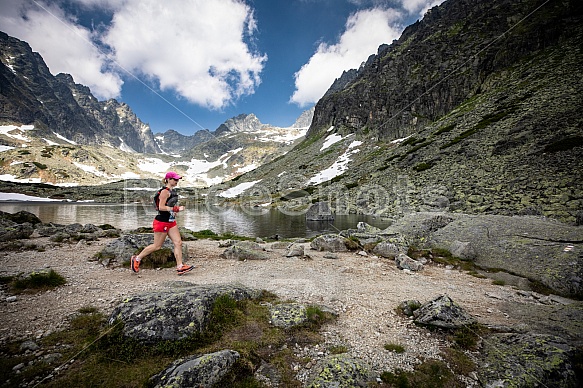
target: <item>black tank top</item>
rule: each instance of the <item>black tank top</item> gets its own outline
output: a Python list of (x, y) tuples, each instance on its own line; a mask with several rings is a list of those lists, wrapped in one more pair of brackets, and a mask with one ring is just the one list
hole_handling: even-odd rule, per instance
[[(155, 219), (162, 222), (171, 222), (175, 221), (175, 213), (172, 211), (164, 211), (158, 210), (158, 214)], [(178, 195), (176, 190), (169, 190), (170, 195), (166, 202), (166, 206), (171, 207), (175, 206), (178, 202)], [(160, 192), (166, 188), (161, 188)]]

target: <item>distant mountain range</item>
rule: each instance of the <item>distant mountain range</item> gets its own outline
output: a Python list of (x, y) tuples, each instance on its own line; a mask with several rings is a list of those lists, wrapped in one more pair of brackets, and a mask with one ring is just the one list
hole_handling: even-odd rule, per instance
[(4, 150), (1, 155), (4, 161), (0, 169), (0, 176), (7, 180), (42, 182), (58, 184), (98, 184), (126, 178), (158, 178), (164, 170), (172, 168), (182, 173), (190, 185), (206, 186), (232, 178), (283, 154), (304, 137), (311, 121), (313, 109), (305, 112), (291, 128), (280, 128), (261, 123), (254, 114), (243, 114), (228, 120), (214, 131), (203, 130), (187, 137), (173, 130), (153, 135), (150, 127), (136, 116), (128, 105), (114, 100), (98, 101), (87, 87), (75, 83), (69, 74), (52, 75), (40, 55), (34, 52), (27, 43), (0, 32), (0, 126), (0, 144)]

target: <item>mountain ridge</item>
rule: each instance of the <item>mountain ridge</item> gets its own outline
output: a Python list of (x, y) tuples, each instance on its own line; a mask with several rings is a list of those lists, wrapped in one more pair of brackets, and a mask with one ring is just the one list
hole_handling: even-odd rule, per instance
[[(71, 75), (62, 73), (53, 76), (39, 54), (32, 51), (29, 44), (0, 32), (0, 124), (5, 124), (0, 131), (0, 143), (4, 149), (1, 173), (8, 179), (61, 184), (100, 184), (119, 179), (153, 178), (163, 173), (160, 169), (177, 169), (184, 175), (186, 183), (204, 186), (232, 178), (288, 150), (291, 144), (304, 135), (311, 120), (311, 110), (306, 111), (297, 119), (304, 121), (303, 127), (297, 125), (287, 128), (281, 128), (262, 123), (253, 113), (241, 114), (226, 121), (214, 131), (202, 130), (190, 135), (183, 135), (171, 129), (163, 133), (152, 134), (150, 127), (139, 119), (128, 105), (113, 99), (98, 102), (88, 87), (75, 83)], [(212, 178), (206, 177), (212, 168)], [(26, 151), (16, 149), (26, 147)], [(256, 146), (258, 140), (262, 147)]]

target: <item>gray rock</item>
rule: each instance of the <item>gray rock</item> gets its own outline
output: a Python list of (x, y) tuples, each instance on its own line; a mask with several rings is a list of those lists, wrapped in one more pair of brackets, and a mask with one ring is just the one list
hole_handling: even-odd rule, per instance
[(276, 366), (272, 364), (265, 362), (263, 359), (260, 366), (254, 374), (255, 379), (262, 383), (267, 387), (277, 387), (281, 386), (281, 382), (282, 378), (281, 374)]
[(483, 347), (480, 352), (480, 360), (478, 364), (478, 374), (480, 383), (485, 387), (561, 387), (568, 388), (577, 386), (577, 381), (570, 356), (573, 350), (564, 340), (556, 336), (527, 333), (505, 333), (491, 335), (483, 343)]
[(350, 237), (354, 240), (358, 241), (359, 244), (364, 247), (364, 245), (369, 244), (373, 244), (380, 243), (384, 239), (380, 236), (375, 234), (367, 233), (362, 233), (358, 232), (356, 233), (351, 233), (349, 237)]
[(275, 242), (270, 245), (271, 250), (272, 249), (287, 249), (290, 247), (291, 243), (289, 242)]
[(331, 212), (329, 206), (327, 202), (317, 202), (312, 204), (306, 213), (306, 220), (311, 221), (331, 221), (335, 219)]
[(400, 303), (398, 307), (406, 316), (413, 316), (414, 311), (420, 308), (421, 307), (421, 303), (417, 300), (408, 300)]
[(22, 239), (27, 239), (31, 236), (34, 231), (33, 225), (29, 223), (19, 224), (16, 223), (7, 219), (0, 219), (0, 242)]
[(269, 309), (271, 324), (277, 327), (286, 328), (285, 329), (304, 324), (308, 319), (306, 306), (298, 303), (280, 303), (282, 304), (271, 305)]
[(183, 359), (176, 360), (166, 369), (150, 379), (150, 386), (157, 388), (175, 388), (198, 387), (211, 387), (218, 383), (230, 370), (240, 356), (238, 352), (231, 350), (224, 350), (213, 353), (207, 354), (200, 356), (193, 356)]
[[(111, 242), (98, 253), (99, 261), (103, 264), (117, 266), (129, 261), (132, 255), (136, 254), (141, 249), (153, 243), (153, 233), (147, 233), (145, 234), (130, 234), (124, 235), (117, 239)], [(170, 249), (168, 260), (175, 260), (173, 255), (174, 245), (168, 237), (163, 243), (162, 248)], [(182, 246), (183, 259), (188, 257), (188, 249), (185, 243)]]
[(473, 260), (476, 256), (476, 252), (470, 242), (462, 242), (455, 240), (451, 246), (450, 251), (454, 257), (458, 257), (465, 260)]
[(296, 244), (292, 244), (287, 250), (285, 257), (303, 257), (305, 254), (304, 246), (302, 245)]
[(411, 258), (405, 254), (401, 253), (394, 259), (399, 269), (405, 269), (413, 271), (419, 271), (423, 269), (423, 264), (420, 262)]
[(358, 222), (357, 227), (357, 229), (359, 233), (372, 234), (378, 234), (382, 230), (378, 228), (368, 224), (365, 222)]
[(360, 360), (353, 358), (346, 354), (335, 355), (329, 356), (318, 362), (316, 367), (314, 376), (308, 385), (309, 388), (343, 388), (370, 387), (369, 383), (375, 380), (370, 372), (370, 368)]
[(455, 329), (476, 323), (476, 320), (461, 307), (446, 295), (441, 295), (435, 299), (426, 303), (413, 312), (414, 322), (421, 325), (434, 326), (447, 329)]
[(220, 256), (226, 259), (242, 261), (247, 260), (268, 260), (270, 256), (261, 249), (255, 249), (247, 248), (238, 244), (230, 247), (225, 250)]
[(395, 258), (400, 252), (400, 251), (396, 244), (390, 242), (384, 241), (379, 243), (373, 248), (372, 252), (376, 255), (381, 256), (387, 258)]
[(331, 259), (335, 260), (339, 258), (338, 254), (332, 252), (328, 252), (323, 255), (323, 258), (327, 259)]
[(497, 268), (531, 280), (537, 281), (550, 288), (558, 295), (578, 298), (583, 297), (583, 258), (580, 254), (583, 250), (583, 228), (544, 218), (529, 216), (474, 215), (455, 213), (439, 214), (429, 213), (411, 213), (394, 222), (384, 233), (402, 234), (411, 243), (423, 248), (438, 248), (450, 250), (455, 241), (468, 243), (466, 254), (471, 256), (471, 249), (475, 252), (474, 263), (484, 269)]
[(319, 251), (340, 252), (349, 251), (346, 245), (347, 239), (339, 235), (335, 234), (328, 234), (326, 235), (322, 235), (317, 237), (312, 241), (310, 245), (312, 249)]
[(21, 344), (20, 349), (21, 352), (28, 351), (35, 351), (39, 349), (41, 347), (33, 341), (29, 340), (28, 340), (26, 341), (25, 341)]
[(204, 331), (207, 327), (214, 302), (222, 295), (228, 295), (236, 300), (257, 298), (261, 292), (238, 285), (210, 285), (204, 286), (180, 287), (172, 290), (146, 293), (128, 298), (114, 309), (109, 319), (109, 323), (113, 324), (118, 320), (124, 323), (123, 333), (126, 336), (145, 343), (155, 343), (160, 341), (169, 340), (173, 341), (183, 339), (195, 333)]
[(219, 241), (218, 246), (219, 247), (224, 248), (229, 247), (235, 245), (237, 241), (236, 240), (226, 239), (228, 240), (223, 240)]

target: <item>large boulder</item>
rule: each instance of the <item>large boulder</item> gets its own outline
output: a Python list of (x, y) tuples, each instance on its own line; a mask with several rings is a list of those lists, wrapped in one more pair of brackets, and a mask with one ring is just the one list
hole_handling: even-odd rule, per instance
[(229, 247), (219, 256), (226, 259), (241, 261), (250, 260), (267, 260), (271, 257), (262, 249), (254, 249), (251, 247), (247, 247), (244, 245), (237, 244)]
[(146, 293), (128, 298), (115, 308), (109, 319), (109, 323), (113, 324), (118, 320), (123, 322), (124, 326), (123, 331), (124, 335), (145, 343), (155, 343), (168, 340), (173, 341), (182, 339), (206, 329), (214, 303), (221, 295), (227, 295), (236, 300), (251, 299), (259, 297), (261, 292), (239, 285), (222, 285), (192, 286), (188, 283), (177, 283), (174, 289)]
[(318, 251), (339, 252), (348, 251), (347, 244), (347, 239), (337, 234), (327, 234), (316, 237), (311, 243), (310, 248)]
[[(136, 254), (145, 247), (153, 243), (154, 239), (153, 233), (146, 233), (142, 234), (130, 234), (124, 235), (117, 239), (112, 241), (97, 254), (100, 262), (104, 265), (118, 266), (128, 262), (132, 255)], [(162, 246), (167, 251), (167, 261), (175, 260), (173, 252), (174, 248), (172, 241), (167, 237)], [(182, 244), (182, 254), (183, 258), (188, 258), (188, 249), (186, 244)]]
[(0, 242), (2, 242), (20, 239), (28, 239), (34, 231), (34, 225), (38, 224), (42, 222), (36, 215), (25, 211), (21, 211), (14, 213), (9, 213), (0, 211)]
[(504, 333), (490, 336), (483, 343), (483, 347), (480, 352), (480, 360), (478, 364), (478, 370), (479, 380), (484, 387), (560, 387), (569, 388), (578, 386), (571, 355), (574, 350), (560, 338), (555, 336), (529, 333), (524, 334), (514, 333)]
[(229, 371), (240, 356), (238, 352), (231, 350), (224, 350), (200, 356), (194, 356), (174, 361), (168, 368), (156, 375), (150, 378), (150, 386), (157, 388), (175, 388), (198, 387), (211, 387), (218, 383)]
[(20, 239), (27, 239), (31, 236), (34, 231), (33, 227), (30, 223), (18, 224), (9, 220), (5, 219), (0, 219), (0, 242), (2, 242)]
[(34, 214), (26, 211), (19, 211), (15, 213), (9, 213), (0, 211), (0, 219), (7, 219), (13, 221), (14, 223), (21, 224), (28, 223), (34, 225), (32, 226), (42, 223), (41, 219)]
[(372, 253), (379, 256), (387, 258), (395, 258), (400, 252), (400, 250), (396, 244), (386, 241), (384, 241), (379, 243), (373, 248)]
[(478, 267), (500, 269), (541, 283), (561, 295), (570, 297), (583, 298), (583, 258), (580, 254), (583, 250), (583, 228), (562, 223), (555, 220), (531, 216), (472, 215), (458, 213), (420, 213), (411, 213), (396, 221), (382, 233), (401, 234), (413, 245), (425, 248), (439, 248), (451, 251), (464, 258), (472, 258)]
[(470, 315), (460, 306), (456, 303), (447, 295), (441, 295), (433, 300), (429, 301), (413, 312), (414, 322), (421, 325), (438, 327), (448, 329), (456, 329), (476, 323), (475, 318)]

